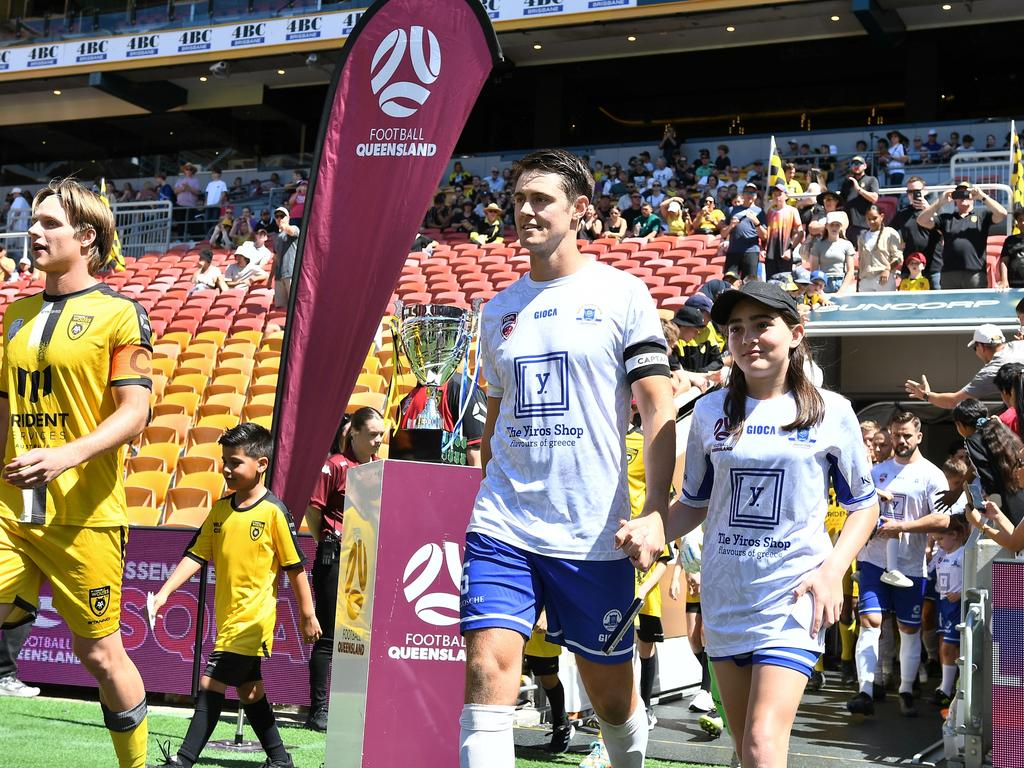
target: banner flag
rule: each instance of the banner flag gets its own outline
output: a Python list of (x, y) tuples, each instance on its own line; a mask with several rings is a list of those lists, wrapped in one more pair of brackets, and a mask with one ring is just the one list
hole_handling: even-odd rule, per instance
[[(1011, 121), (1010, 131), (1011, 141), (1010, 159), (1011, 163), (1011, 198), (1010, 215), (1014, 217), (1014, 211), (1024, 208), (1024, 163), (1022, 163), (1022, 150), (1019, 136), (1015, 127), (1015, 121)], [(1015, 222), (1013, 230), (1013, 234), (1021, 234)]]
[[(115, 227), (112, 246), (105, 266), (108, 267), (113, 264), (113, 271), (118, 272), (125, 271), (126, 267), (124, 257), (122, 253), (119, 235)], [(109, 210), (111, 207), (106, 191), (105, 178), (102, 178), (100, 185), (100, 197)]]
[(767, 180), (765, 194), (765, 201), (766, 205), (770, 197), (770, 190), (779, 184), (786, 185), (786, 180), (783, 171), (782, 162), (779, 155), (774, 135), (772, 135), (770, 146)]
[(501, 55), (491, 23), (480, 0), (378, 0), (364, 13), (343, 48), (325, 108), (299, 242), (299, 257), (295, 266), (274, 418), (275, 450), (270, 476), (272, 489), (301, 519), (354, 385), (426, 210), (484, 82)]

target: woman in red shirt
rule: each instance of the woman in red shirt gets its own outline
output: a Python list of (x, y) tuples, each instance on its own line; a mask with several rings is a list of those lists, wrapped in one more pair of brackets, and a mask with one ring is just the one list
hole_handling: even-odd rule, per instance
[(339, 573), (340, 545), (348, 468), (375, 460), (384, 435), (385, 426), (382, 415), (372, 407), (364, 407), (345, 417), (334, 442), (335, 452), (327, 458), (312, 495), (305, 516), (309, 530), (318, 543), (312, 578), (316, 615), (324, 633), (314, 646), (309, 663), (311, 704), (306, 726), (312, 730), (327, 731), (328, 679), (331, 665)]

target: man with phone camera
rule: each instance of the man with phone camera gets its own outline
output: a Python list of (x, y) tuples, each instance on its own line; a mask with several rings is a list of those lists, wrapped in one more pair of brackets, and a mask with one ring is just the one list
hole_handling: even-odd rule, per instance
[(866, 173), (866, 162), (860, 154), (851, 158), (849, 175), (843, 182), (839, 194), (841, 202), (850, 222), (846, 234), (846, 239), (856, 245), (860, 233), (868, 228), (866, 219), (869, 208), (876, 203), (879, 197), (879, 185), (876, 178)]
[[(917, 217), (918, 224), (925, 229), (936, 229), (943, 237), (942, 255), (941, 284), (942, 289), (978, 289), (988, 287), (986, 255), (987, 238), (991, 227), (1004, 221), (1008, 213), (1003, 206), (980, 189), (965, 182), (959, 182), (953, 190), (947, 190), (937, 201), (920, 212)], [(938, 214), (939, 208), (950, 202), (954, 202), (954, 212)], [(977, 201), (984, 203), (984, 209), (979, 211), (974, 208)]]
[(942, 252), (942, 235), (936, 228), (926, 229), (917, 222), (917, 216), (929, 206), (925, 196), (925, 183), (921, 176), (910, 176), (907, 182), (907, 204), (898, 209), (890, 225), (894, 229), (898, 231), (904, 246), (904, 253), (920, 252), (926, 256), (925, 275), (933, 291), (941, 288)]

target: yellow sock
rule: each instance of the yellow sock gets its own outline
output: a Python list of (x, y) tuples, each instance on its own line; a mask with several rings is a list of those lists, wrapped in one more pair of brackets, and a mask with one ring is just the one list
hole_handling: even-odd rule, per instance
[(125, 712), (114, 713), (101, 704), (105, 724), (109, 732), (118, 761), (119, 768), (146, 768), (148, 740), (148, 727), (146, 703), (144, 699), (139, 705)]
[(839, 630), (841, 642), (841, 659), (844, 661), (852, 661), (854, 658), (854, 654), (856, 642), (856, 621), (852, 621), (848, 623), (839, 621)]
[(824, 672), (823, 658), (819, 656), (819, 658), (813, 669), (817, 672)]

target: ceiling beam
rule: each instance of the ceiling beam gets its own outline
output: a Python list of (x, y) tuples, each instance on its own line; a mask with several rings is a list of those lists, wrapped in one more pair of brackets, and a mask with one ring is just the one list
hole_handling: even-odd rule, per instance
[(115, 74), (107, 72), (94, 72), (89, 74), (88, 85), (98, 90), (152, 112), (164, 112), (187, 103), (189, 93), (186, 89), (166, 81), (134, 82)]

